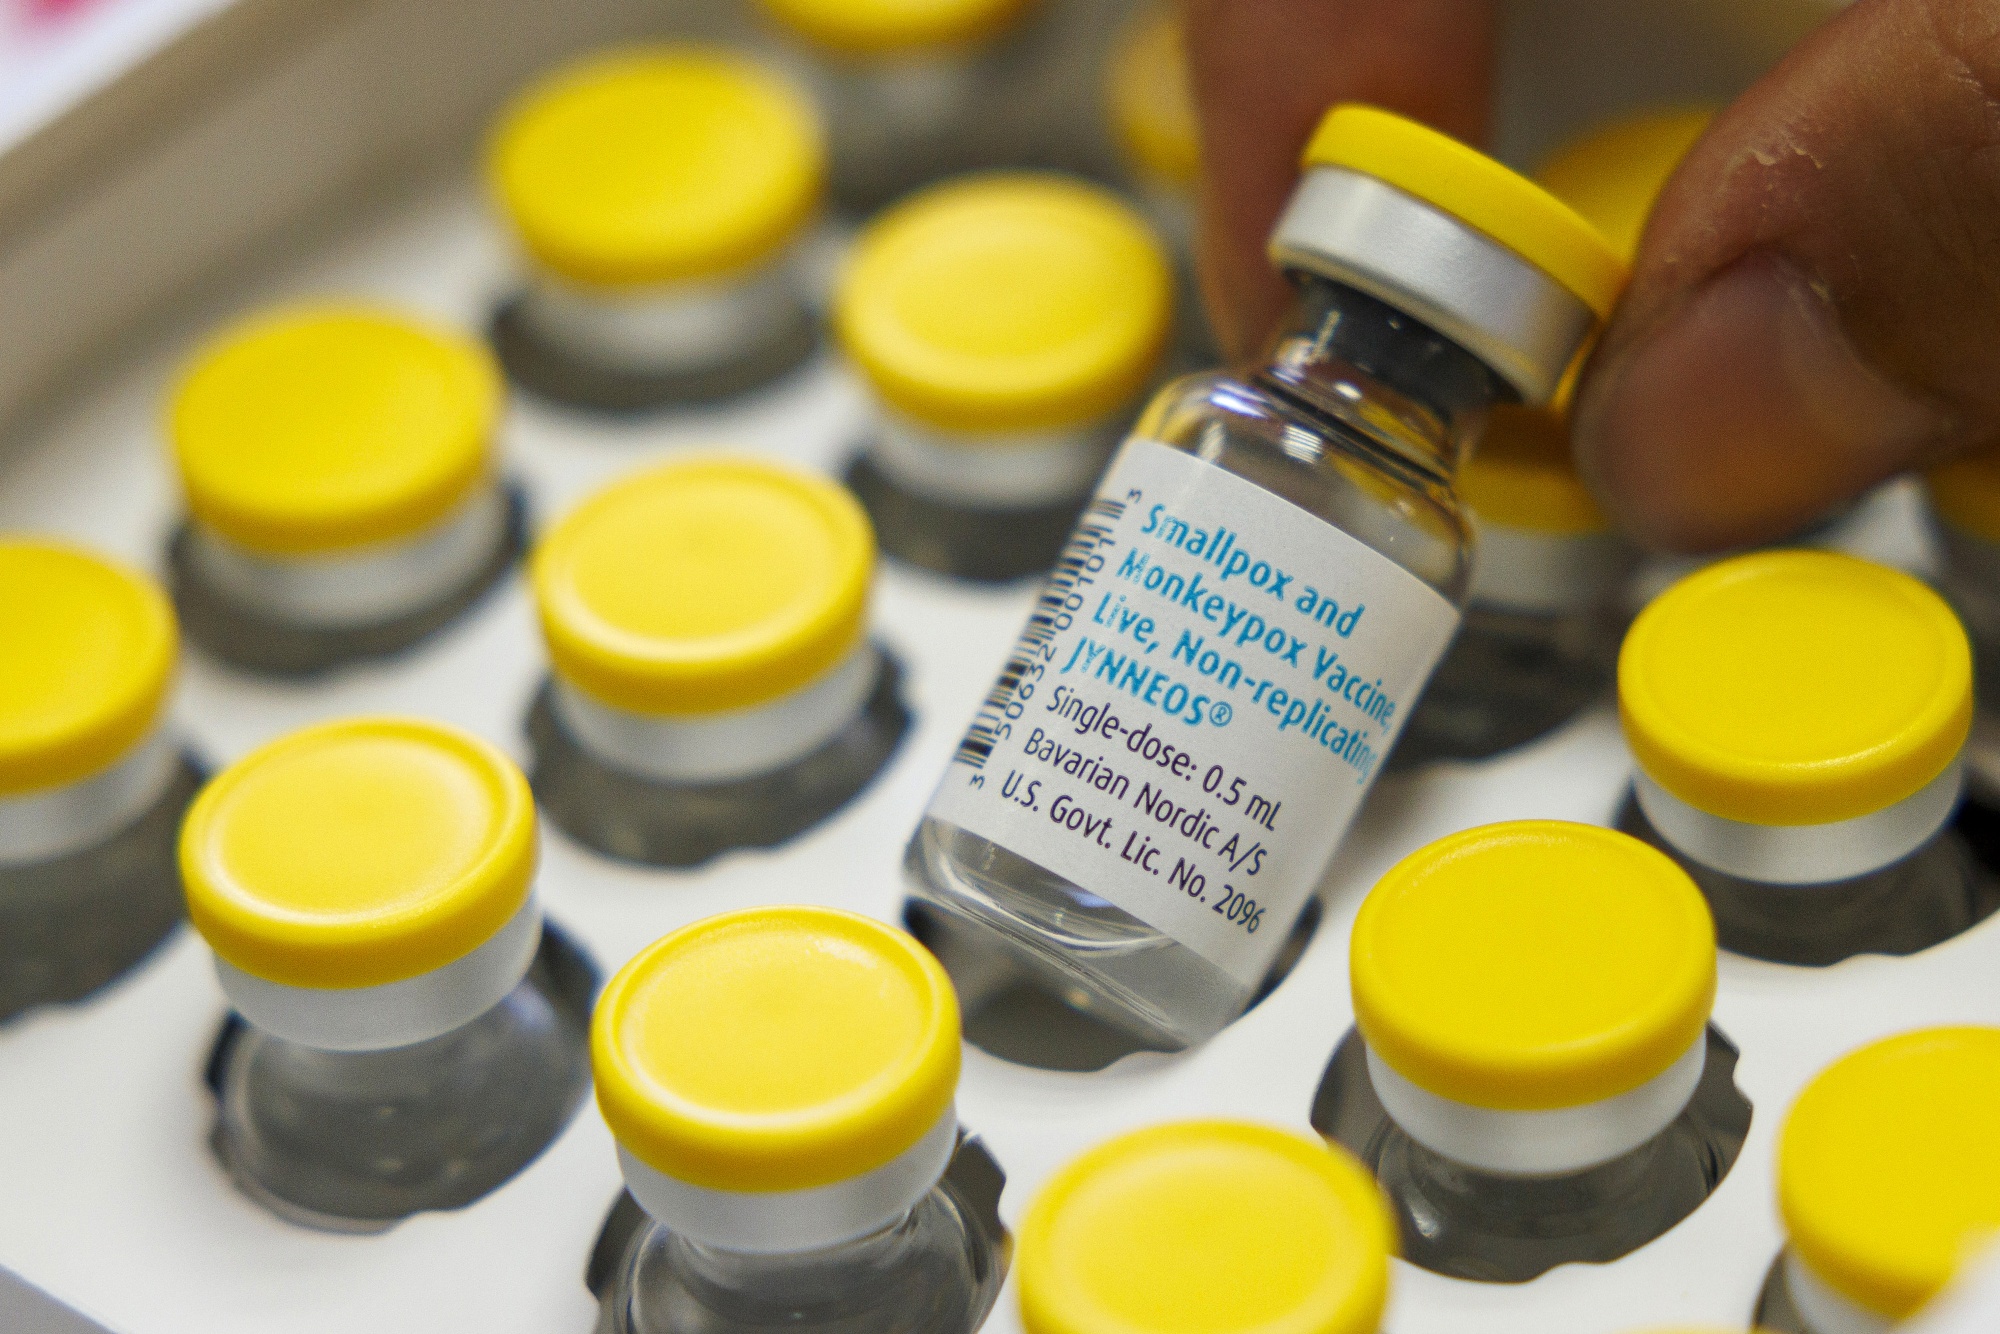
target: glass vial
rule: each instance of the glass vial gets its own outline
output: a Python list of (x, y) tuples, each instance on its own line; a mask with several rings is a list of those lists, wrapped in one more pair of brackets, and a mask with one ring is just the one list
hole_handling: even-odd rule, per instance
[(1458, 635), (1429, 682), (1389, 762), (1395, 769), (1441, 760), (1478, 761), (1532, 741), (1561, 726), (1610, 690), (1627, 615), (1623, 595), (1637, 555), (1596, 505), (1570, 461), (1565, 423), (1548, 409), (1495, 407), (1471, 457), (1461, 468), (1458, 488), (1478, 537), (1469, 603)]
[(203, 775), (180, 750), (167, 715), (179, 639), (171, 605), (150, 579), (85, 551), (47, 539), (0, 535), (0, 737), (0, 1022), (39, 1004), (81, 1000), (143, 961), (182, 919), (182, 899), (174, 849), (180, 818)]
[(870, 918), (819, 907), (767, 907), (712, 917), (667, 936), (637, 955), (608, 983), (592, 1023), (592, 1060), (600, 1108), (615, 1137), (627, 1191), (648, 1216), (613, 1264), (598, 1327), (602, 1334), (743, 1334), (780, 1329), (806, 1334), (972, 1334), (990, 1311), (1003, 1277), (1006, 1256), (945, 1175), (960, 1137), (954, 1102), (960, 1062), (959, 1013), (949, 979), (910, 937)]
[(495, 315), (492, 338), (511, 379), (545, 399), (582, 408), (629, 411), (726, 398), (772, 382), (805, 361), (817, 346), (817, 323), (805, 300), (800, 250), (817, 221), (824, 185), (824, 147), (816, 115), (806, 97), (778, 75), (726, 50), (693, 45), (661, 45), (604, 53), (559, 70), (530, 87), (503, 116), (492, 138), (487, 161), (488, 190), (523, 256), (526, 284)]
[(875, 564), (874, 538), (862, 508), (840, 486), (801, 469), (748, 459), (711, 457), (679, 462), (631, 476), (592, 496), (556, 525), (536, 550), (531, 577), (553, 671), (531, 709), (532, 780), (543, 809), (568, 835), (608, 856), (655, 865), (693, 866), (732, 848), (776, 846), (824, 820), (859, 793), (886, 765), (910, 723), (896, 658), (869, 635), (868, 606)]
[(197, 353), (174, 393), (168, 416), (170, 439), (190, 515), (169, 546), (173, 591), (188, 638), (226, 664), (268, 675), (309, 674), (406, 650), (459, 618), (508, 572), (525, 543), (521, 500), (499, 480), (496, 440), (505, 397), (497, 367), (481, 345), (390, 311), (329, 304), (273, 310), (225, 331)]
[(1176, 329), (1173, 360), (1186, 367), (1206, 367), (1221, 361), (1220, 353), (1202, 307), (1195, 270), (1201, 164), (1199, 129), (1186, 67), (1183, 24), (1176, 6), (1155, 2), (1138, 9), (1116, 32), (1104, 69), (1102, 104), (1120, 160), (1125, 184), (1170, 251), (1176, 278)]
[(1272, 239), (1272, 257), (1300, 289), (1263, 360), (1240, 375), (1190, 376), (1162, 390), (1117, 455), (905, 854), (910, 895), (1044, 978), (1052, 993), (1155, 1046), (1183, 1047), (1211, 1036), (1242, 1011), (1303, 908), (1458, 622), (1472, 566), (1469, 527), (1452, 488), (1464, 441), (1495, 401), (1543, 401), (1618, 292), (1624, 269), (1586, 224), (1535, 186), (1458, 143), (1383, 111), (1348, 105), (1329, 113), (1305, 154), (1306, 173)]
[(1521, 821), (1481, 827), (1434, 842), (1392, 867), (1361, 906), (1349, 945), (1354, 1006), (1371, 1084), (1387, 1116), (1363, 1154), (1395, 1205), (1406, 1260), (1445, 1275), (1494, 1282), (1524, 1282), (1562, 1263), (1611, 1261), (1657, 1237), (1692, 1212), (1719, 1183), (1724, 1155), (1687, 1110), (1704, 1072), (1717, 963), (1713, 923), (1689, 877), (1658, 851), (1613, 830), (1554, 821)]
[(1396, 1235), (1383, 1195), (1352, 1156), (1337, 1146), (1275, 1126), (1219, 1120), (1166, 1124), (1131, 1132), (1090, 1150), (1058, 1171), (1034, 1199), (1022, 1224), (1019, 1263), (1020, 1324), (1026, 1334), (1065, 1334), (1085, 1330), (1116, 1330), (1124, 1334), (1173, 1334), (1188, 1330), (1309, 1330), (1319, 1334), (1377, 1334), (1386, 1304)]
[(1875, 1042), (1841, 1058), (1809, 1082), (1787, 1115), (1778, 1140), (1777, 1192), (1788, 1243), (1770, 1273), (1753, 1320), (1775, 1334), (1889, 1334), (1937, 1296), (2000, 1228), (2000, 1142), (1991, 1131), (2000, 1109), (2000, 1027), (1946, 1027), (1914, 1031)]
[(1030, 49), (1019, 38), (1036, 0), (917, 0), (889, 5), (853, 3), (849, 0), (762, 0), (762, 10), (798, 45), (829, 129), (832, 198), (844, 212), (863, 218), (911, 190), (960, 171), (1017, 160), (1022, 144), (1012, 143), (1005, 114), (1009, 84), (1025, 70)]
[[(1390, 763), (1395, 769), (1437, 760), (1479, 760), (1533, 740), (1564, 724), (1610, 687), (1628, 611), (1619, 604), (1637, 564), (1637, 553), (1617, 536), (1576, 472), (1570, 456), (1565, 419), (1568, 383), (1550, 408), (1496, 408), (1461, 474), (1459, 489), (1480, 536), (1472, 596), (1459, 637), (1435, 674)], [(1713, 114), (1703, 108), (1677, 108), (1641, 114), (1598, 127), (1557, 152), (1537, 174), (1536, 180), (1592, 224), (1628, 263), (1634, 258), (1656, 196)]]
[(1911, 954), (1963, 931), (1993, 908), (1991, 885), (1952, 824), (1962, 785), (1961, 753), (1972, 715), (1971, 657), (1964, 631), (1942, 598), (1908, 575), (1842, 554), (1788, 549), (1721, 561), (1675, 583), (1637, 617), (1620, 653), (1620, 717), (1638, 768), (1619, 825), (1679, 859), (1710, 900), (1724, 949), (1780, 962), (1823, 966), (1859, 953)]
[(247, 1028), (221, 1048), (215, 1148), (240, 1189), (279, 1216), (308, 1226), (343, 1232), (378, 1232), (412, 1213), (467, 1206), (522, 1170), (562, 1131), (587, 1092), (584, 1016), (532, 968), (544, 931), (533, 887), (537, 842), (533, 801), (520, 771), (493, 746), (450, 728), (416, 720), (365, 719), (314, 726), (263, 747), (224, 771), (197, 799), (184, 829), (181, 848), (190, 918), (212, 946), (220, 986)]
[(849, 467), (847, 481), (869, 511), (885, 551), (908, 563), (957, 578), (998, 582), (1046, 572), (1054, 563), (1158, 364), (1173, 319), (1169, 269), (1159, 245), (1138, 215), (1103, 188), (1054, 175), (990, 174), (935, 186), (887, 211), (862, 233), (841, 279), (833, 318), (844, 349), (869, 389), (876, 410), (864, 446)]

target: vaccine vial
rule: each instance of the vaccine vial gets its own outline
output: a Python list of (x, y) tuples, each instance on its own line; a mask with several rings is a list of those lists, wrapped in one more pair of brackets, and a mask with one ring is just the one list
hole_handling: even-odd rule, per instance
[(851, 496), (827, 479), (789, 466), (738, 458), (687, 459), (628, 477), (583, 502), (543, 539), (532, 562), (532, 581), (552, 672), (531, 708), (532, 779), (544, 811), (572, 838), (608, 856), (655, 865), (692, 867), (734, 847), (773, 847), (820, 823), (856, 796), (888, 762), (910, 724), (897, 659), (868, 633), (876, 546), (866, 516)]
[(1051, 994), (1157, 1047), (1185, 1047), (1217, 1032), (1244, 1009), (1304, 906), (1458, 623), (1473, 564), (1469, 526), (1452, 487), (1464, 445), (1495, 402), (1542, 402), (1617, 295), (1625, 269), (1588, 225), (1533, 184), (1453, 140), (1378, 109), (1343, 105), (1327, 115), (1305, 153), (1306, 172), (1272, 238), (1271, 255), (1299, 290), (1261, 361), (1241, 373), (1188, 376), (1160, 392), (1121, 448), (947, 771), (905, 856), (909, 892), (924, 907), (1042, 978)]
[(561, 1132), (587, 1093), (586, 1014), (560, 996), (537, 960), (545, 928), (533, 886), (538, 844), (533, 801), (521, 772), (491, 744), (435, 723), (383, 718), (319, 724), (264, 746), (225, 770), (196, 799), (181, 837), (189, 917), (211, 946), (220, 987), (245, 1026), (218, 1050), (216, 1150), (238, 1187), (281, 1218), (330, 1231), (375, 1232), (419, 1211), (463, 1208), (518, 1173)]
[(639, 953), (607, 985), (592, 1022), (591, 1053), (599, 1106), (614, 1136), (627, 1191), (648, 1217), (614, 1262), (601, 1307), (599, 1334), (742, 1334), (779, 1329), (808, 1334), (972, 1334), (993, 1307), (1006, 1257), (947, 1174), (961, 1137), (954, 1102), (961, 1057), (958, 1007), (948, 977), (914, 939), (873, 919), (820, 907), (763, 907), (709, 918), (667, 936)]
[(1217, 1120), (1165, 1124), (1134, 1131), (1088, 1151), (1059, 1170), (1036, 1195), (1022, 1224), (1018, 1266), (1021, 1328), (1028, 1334), (1117, 1331), (1121, 1334), (1180, 1334), (1197, 1329), (1225, 1334), (1294, 1330), (1325, 1334), (1377, 1334), (1387, 1301), (1396, 1232), (1381, 1192), (1346, 1150), (1293, 1131), (1260, 1124)]
[(494, 316), (492, 340), (513, 381), (552, 402), (612, 412), (728, 398), (776, 380), (805, 361), (817, 347), (817, 322), (805, 300), (799, 253), (817, 221), (824, 189), (825, 151), (818, 119), (807, 97), (778, 74), (738, 55), (700, 45), (662, 45), (604, 53), (560, 70), (528, 88), (502, 117), (487, 151), (488, 188), (523, 258), (525, 285)]
[(1653, 108), (1603, 124), (1559, 148), (1536, 172), (1537, 181), (1595, 226), (1615, 251), (1630, 262), (1636, 255), (1658, 195), (1714, 117), (1716, 107), (1696, 104)]
[(505, 575), (524, 546), (521, 499), (500, 480), (496, 439), (504, 404), (501, 378), (479, 344), (388, 311), (361, 306), (315, 305), (269, 311), (225, 331), (197, 353), (173, 393), (167, 425), (189, 516), (171, 540), (169, 560), (181, 623), (198, 647), (229, 665), (265, 675), (302, 675), (403, 652), (457, 620)]
[(1913, 1031), (1875, 1042), (1843, 1057), (1816, 1076), (1795, 1101), (1778, 1135), (1777, 1191), (1787, 1242), (1763, 1289), (1754, 1322), (1775, 1334), (1882, 1334), (1899, 1327), (1945, 1288), (2000, 1229), (2000, 1142), (1991, 1131), (2000, 1110), (2000, 1028), (1943, 1027)]
[(1168, 261), (1142, 219), (1107, 190), (1053, 174), (987, 174), (935, 186), (888, 210), (861, 234), (840, 281), (833, 318), (844, 349), (869, 390), (875, 411), (864, 445), (848, 469), (847, 481), (869, 511), (886, 551), (909, 564), (963, 579), (1003, 582), (1052, 567), (1158, 365), (1172, 328), (1172, 297)]
[(1823, 966), (1859, 953), (1912, 954), (1957, 934), (1992, 910), (1992, 888), (1952, 823), (1962, 785), (1961, 753), (1972, 715), (1971, 661), (1965, 632), (1942, 598), (1911, 576), (1855, 558), (1821, 551), (1785, 550), (1734, 557), (1687, 576), (1653, 601), (1635, 621), (1620, 652), (1620, 714), (1637, 769), (1618, 824), (1678, 859), (1710, 900), (1724, 949), (1779, 962)]
[(1459, 633), (1427, 686), (1390, 762), (1397, 768), (1435, 761), (1477, 761), (1543, 737), (1610, 692), (1626, 620), (1625, 589), (1638, 557), (1597, 506), (1571, 462), (1565, 423), (1551, 410), (1505, 406), (1495, 408), (1472, 455), (1460, 469), (1458, 491), (1478, 536), (1469, 601)]
[(900, 0), (894, 4), (856, 3), (851, 0), (761, 0), (761, 8), (800, 54), (829, 129), (832, 199), (846, 213), (863, 218), (913, 189), (955, 173), (1010, 160), (1013, 155), (1005, 111), (1010, 83), (1028, 73), (1030, 51), (1019, 39), (1038, 0)]
[(1657, 851), (1616, 831), (1556, 821), (1522, 821), (1480, 827), (1433, 842), (1392, 867), (1363, 903), (1350, 942), (1352, 992), (1370, 1083), (1387, 1116), (1363, 1153), (1395, 1206), (1407, 1260), (1443, 1275), (1492, 1282), (1523, 1282), (1561, 1263), (1613, 1261), (1660, 1235), (1694, 1211), (1721, 1180), (1723, 1154), (1689, 1106), (1704, 1071), (1717, 962), (1713, 921), (1686, 873)]
[(1973, 652), (1976, 712), (1964, 756), (1968, 799), (1987, 809), (2000, 808), (2000, 690), (2000, 460), (1976, 457), (1950, 463), (1932, 471), (1925, 479), (1932, 530), (1943, 565), (1938, 585), (1965, 626)]
[(1199, 129), (1186, 67), (1183, 25), (1176, 6), (1154, 2), (1137, 10), (1117, 31), (1105, 65), (1101, 98), (1126, 184), (1173, 257), (1176, 281), (1175, 359), (1191, 367), (1214, 365), (1221, 357), (1202, 308), (1195, 271), (1201, 164)]
[(79, 1000), (120, 977), (150, 954), (182, 919), (181, 893), (174, 852), (180, 818), (204, 775), (182, 752), (167, 714), (179, 642), (169, 601), (148, 578), (72, 546), (36, 537), (0, 534), (0, 819), (0, 1022), (36, 1005)]
[[(1460, 475), (1459, 491), (1480, 536), (1471, 599), (1459, 637), (1436, 672), (1391, 761), (1397, 769), (1439, 760), (1477, 761), (1532, 741), (1559, 727), (1609, 690), (1628, 613), (1625, 603), (1639, 554), (1616, 534), (1573, 466), (1565, 421), (1569, 382), (1550, 408), (1497, 407)], [(1537, 180), (1594, 226), (1628, 263), (1633, 259), (1657, 195), (1713, 114), (1706, 108), (1676, 108), (1645, 113), (1598, 128), (1558, 151), (1537, 174)]]

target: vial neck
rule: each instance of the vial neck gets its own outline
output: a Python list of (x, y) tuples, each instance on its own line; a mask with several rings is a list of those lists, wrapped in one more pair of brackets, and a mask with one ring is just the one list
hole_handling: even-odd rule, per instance
[(1419, 321), (1358, 290), (1315, 275), (1295, 274), (1297, 293), (1252, 377), (1307, 409), (1332, 417), (1423, 471), (1445, 479), (1452, 477), (1491, 405), (1519, 400), (1517, 394), (1473, 355)]
[(1577, 1171), (1531, 1176), (1498, 1174), (1471, 1167), (1436, 1152), (1412, 1140), (1409, 1146), (1409, 1164), (1426, 1196), (1462, 1215), (1525, 1215), (1546, 1219), (1571, 1219), (1617, 1209), (1645, 1190), (1661, 1143), (1657, 1137), (1618, 1157)]
[(806, 1251), (757, 1253), (700, 1244), (662, 1229), (665, 1242), (672, 1251), (678, 1269), (692, 1284), (706, 1289), (718, 1304), (726, 1304), (729, 1296), (787, 1309), (806, 1308), (827, 1300), (845, 1298), (879, 1280), (890, 1281), (916, 1241), (916, 1218), (914, 1209), (883, 1228), (856, 1239)]

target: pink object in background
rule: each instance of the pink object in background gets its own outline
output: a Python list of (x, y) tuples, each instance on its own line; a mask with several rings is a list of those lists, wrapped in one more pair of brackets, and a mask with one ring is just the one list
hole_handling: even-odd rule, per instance
[(26, 19), (31, 23), (55, 22), (108, 1), (106, 0), (17, 0)]

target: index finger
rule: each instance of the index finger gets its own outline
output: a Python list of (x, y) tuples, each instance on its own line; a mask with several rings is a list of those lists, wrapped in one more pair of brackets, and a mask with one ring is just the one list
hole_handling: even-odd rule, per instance
[(1364, 101), (1413, 117), (1470, 143), (1482, 141), (1489, 113), (1496, 18), (1493, 0), (1187, 0), (1187, 47), (1191, 82), (1200, 117), (1204, 164), (1200, 266), (1204, 298), (1226, 353), (1236, 359), (1255, 349), (1284, 305), (1288, 289), (1264, 258), (1266, 238), (1297, 179), (1299, 156), (1321, 114), (1336, 101)]

